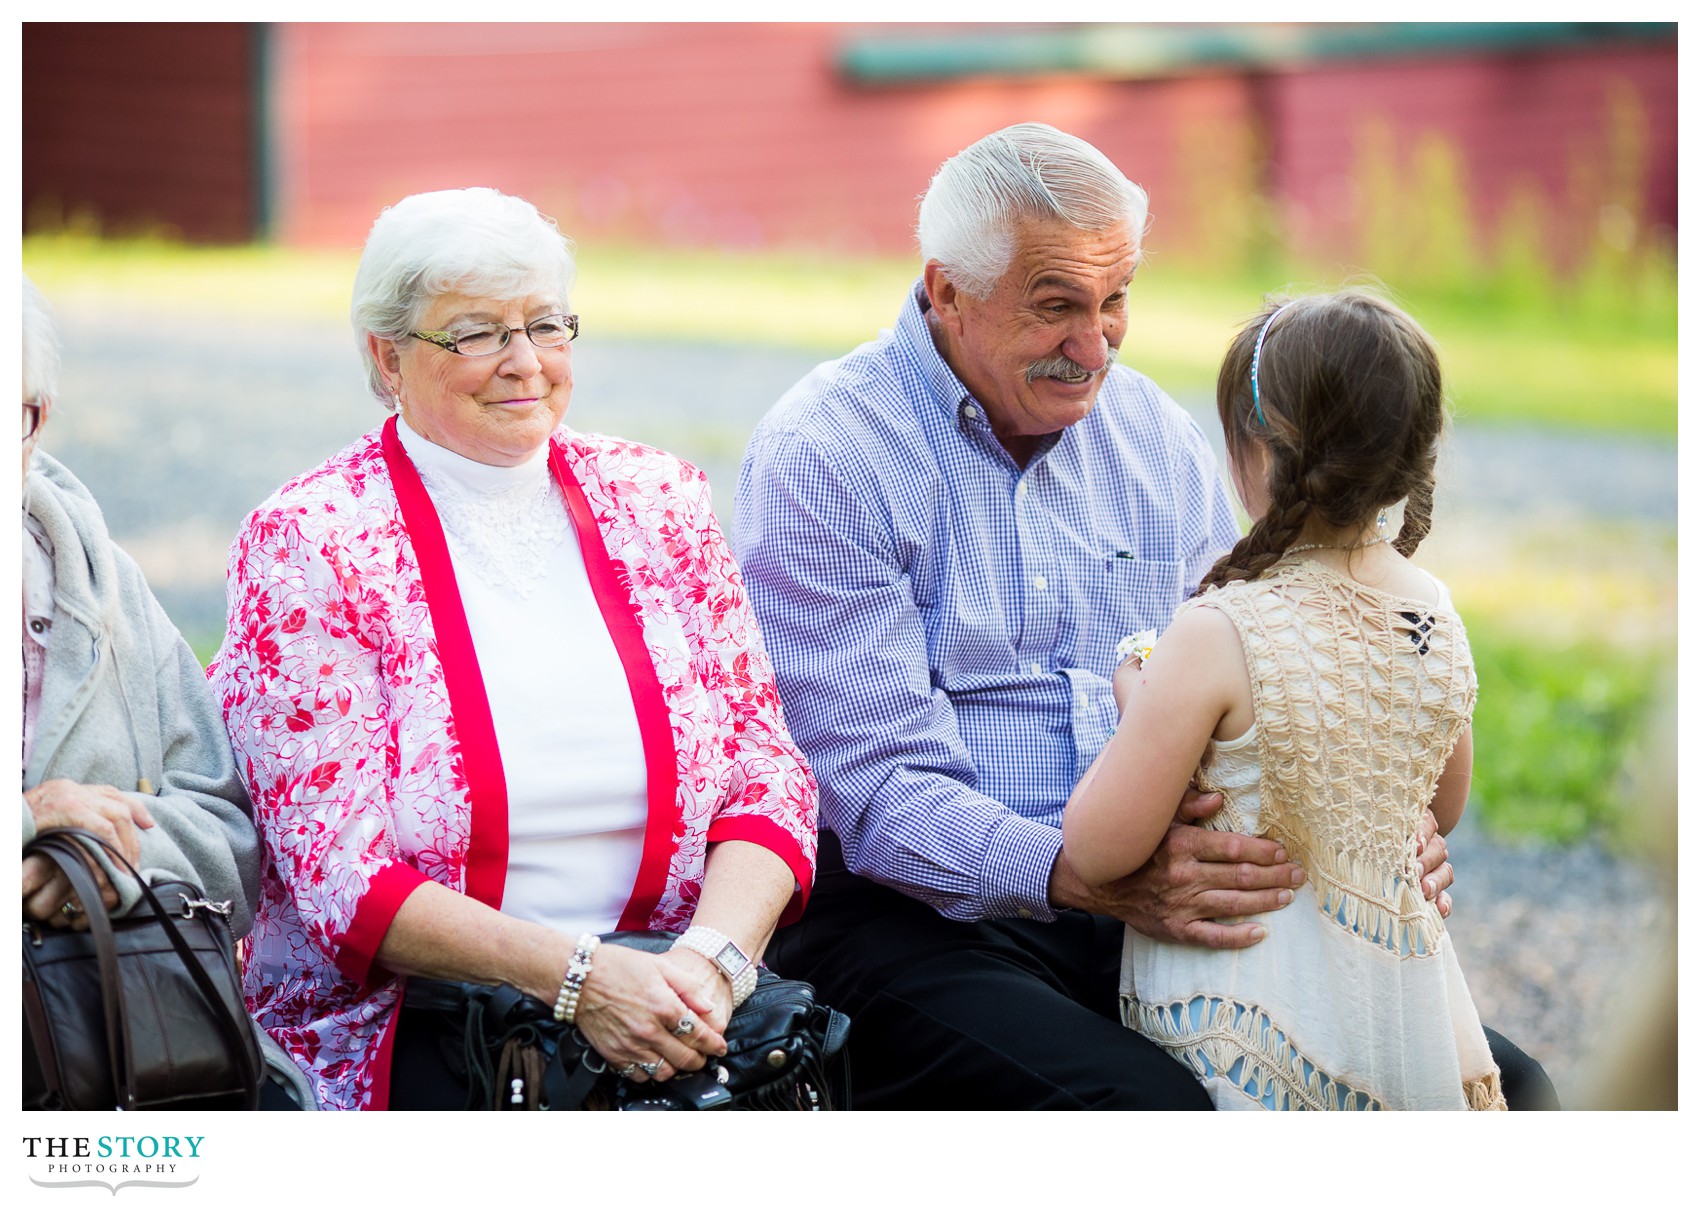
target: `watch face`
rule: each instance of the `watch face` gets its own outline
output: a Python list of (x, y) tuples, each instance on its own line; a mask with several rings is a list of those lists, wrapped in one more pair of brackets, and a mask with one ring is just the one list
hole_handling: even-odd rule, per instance
[(729, 974), (735, 975), (747, 965), (748, 959), (734, 943), (729, 941), (714, 957), (716, 963)]

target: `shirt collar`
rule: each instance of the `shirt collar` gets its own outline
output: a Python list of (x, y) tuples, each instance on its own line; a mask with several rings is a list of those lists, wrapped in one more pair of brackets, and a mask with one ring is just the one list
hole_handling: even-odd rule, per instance
[[(962, 416), (962, 405), (975, 399), (941, 355), (933, 339), (926, 313), (930, 310), (923, 279), (916, 278), (897, 324), (898, 335), (910, 348), (934, 399), (959, 428), (983, 428), (987, 440), (995, 443), (983, 405), (976, 402), (979, 412), (970, 420)], [(1069, 435), (1072, 426), (1062, 432), (1044, 435), (1027, 465), (1027, 470), (1035, 466)]]
[(941, 408), (955, 421), (963, 403), (973, 397), (938, 351), (926, 315), (930, 308), (924, 285), (924, 279), (916, 278), (897, 323), (898, 334), (911, 349), (930, 392)]

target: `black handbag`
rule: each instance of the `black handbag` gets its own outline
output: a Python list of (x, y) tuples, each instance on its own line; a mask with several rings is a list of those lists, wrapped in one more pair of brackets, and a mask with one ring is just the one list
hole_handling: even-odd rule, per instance
[[(256, 1109), (263, 1075), (259, 1046), (244, 1006), (226, 905), (212, 903), (191, 882), (172, 880), (149, 885), (119, 852), (93, 833), (78, 828), (45, 830), (24, 847), (24, 855), (40, 854), (57, 862), (88, 914), (89, 929), (78, 931), (26, 920), (23, 925), (24, 1109), (61, 1110)], [(142, 900), (130, 916), (111, 920), (102, 909), (93, 854), (84, 844), (104, 847), (141, 884)]]
[[(509, 986), (409, 978), (403, 1001), (408, 1008), (441, 1012), (464, 1024), (465, 1059), (469, 1087), (468, 1110), (837, 1110), (849, 1108), (848, 1016), (817, 1003), (812, 985), (761, 969), (755, 990), (734, 1011), (726, 1029), (727, 1054), (697, 1071), (680, 1074), (665, 1082), (634, 1083), (618, 1078), (577, 1029), (555, 1021), (552, 1007)], [(601, 936), (602, 943), (659, 953), (668, 950), (676, 935), (662, 931), (618, 931)]]

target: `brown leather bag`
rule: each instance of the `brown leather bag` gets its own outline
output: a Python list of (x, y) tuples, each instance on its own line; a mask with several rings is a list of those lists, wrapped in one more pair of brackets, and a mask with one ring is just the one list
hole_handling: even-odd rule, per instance
[[(258, 1043), (244, 1005), (228, 919), (229, 906), (208, 902), (201, 890), (184, 881), (163, 881), (150, 887), (122, 855), (95, 834), (78, 828), (45, 830), (23, 849), (53, 859), (70, 879), (78, 902), (90, 910), (88, 930), (77, 931), (25, 920), (23, 935), (24, 1108), (49, 1110), (256, 1109), (263, 1072)], [(130, 916), (113, 920), (102, 911), (92, 852), (79, 843), (104, 847), (141, 884), (143, 899)]]

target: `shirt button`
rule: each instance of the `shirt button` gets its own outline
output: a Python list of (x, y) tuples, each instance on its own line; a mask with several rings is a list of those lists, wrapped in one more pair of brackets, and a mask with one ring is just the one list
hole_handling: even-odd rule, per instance
[(1024, 919), (1030, 919), (1034, 916), (1031, 910), (1025, 907), (1018, 908), (1018, 916)]
[(1088, 704), (1087, 696), (1083, 693), (1076, 694), (1076, 706), (1081, 709), (1085, 709)]
[(1048, 583), (1046, 577), (1042, 574), (1036, 574), (1033, 578), (1032, 582), (1034, 589), (1042, 591), (1046, 590)]
[(963, 406), (963, 414), (970, 419), (975, 418), (979, 415), (979, 410), (974, 404), (967, 404)]
[(1029, 665), (1029, 672), (1036, 676), (1042, 675), (1044, 671), (1042, 666), (1036, 662)]
[(1028, 485), (1027, 481), (1023, 480), (1017, 484), (1016, 492), (1016, 496), (1021, 499), (1025, 498), (1028, 492)]

